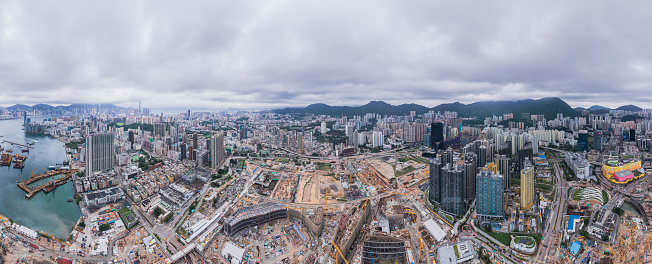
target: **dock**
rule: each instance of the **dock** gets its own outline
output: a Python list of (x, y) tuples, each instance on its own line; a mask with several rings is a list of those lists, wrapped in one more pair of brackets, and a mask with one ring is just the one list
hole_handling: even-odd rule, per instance
[(5, 140), (3, 140), (2, 143), (9, 143), (13, 145), (17, 145), (23, 147), (25, 147), (33, 149), (34, 148), (30, 146), (17, 143)]
[[(36, 175), (33, 174), (31, 178), (17, 183), (17, 187), (21, 189), (26, 192), (25, 198), (29, 200), (36, 194), (41, 191), (49, 192), (58, 186), (65, 184), (75, 171), (67, 169), (65, 170), (57, 170), (49, 171)], [(54, 187), (52, 180), (37, 187), (30, 187), (29, 185), (33, 183), (46, 178), (53, 177), (61, 174), (65, 175), (54, 182)]]

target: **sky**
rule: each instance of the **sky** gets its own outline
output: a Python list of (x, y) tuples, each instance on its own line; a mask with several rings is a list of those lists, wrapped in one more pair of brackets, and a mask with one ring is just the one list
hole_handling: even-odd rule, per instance
[(598, 104), (609, 107), (631, 104), (652, 109), (652, 1), (456, 1), (450, 0), (374, 1), (310, 1), (164, 1), (38, 1), (0, 0), (0, 106), (43, 103), (62, 105), (74, 103), (111, 103), (126, 107), (138, 107), (138, 101), (152, 109), (188, 109), (265, 108), (309, 105), (316, 102), (337, 105), (362, 105), (371, 100), (382, 100), (391, 104), (416, 103), (433, 108), (440, 103), (560, 97), (574, 107)]

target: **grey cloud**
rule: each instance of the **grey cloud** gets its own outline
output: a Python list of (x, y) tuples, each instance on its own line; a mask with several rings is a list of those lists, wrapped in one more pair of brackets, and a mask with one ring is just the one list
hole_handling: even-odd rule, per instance
[(361, 105), (370, 100), (383, 100), (395, 104), (415, 102), (428, 106), (457, 101), (465, 103), (481, 100), (507, 100), (558, 96), (575, 106), (635, 104), (651, 107), (647, 93), (652, 87), (652, 36), (647, 33), (647, 25), (652, 24), (652, 3), (641, 1), (626, 4), (607, 1), (551, 1), (545, 2), (491, 1), (199, 1), (188, 3), (169, 1), (114, 1), (108, 2), (64, 1), (40, 3), (9, 0), (0, 3), (0, 105), (47, 103), (114, 103), (125, 106), (136, 106), (138, 101), (151, 108), (181, 109), (190, 108), (200, 109), (299, 106), (316, 103)]

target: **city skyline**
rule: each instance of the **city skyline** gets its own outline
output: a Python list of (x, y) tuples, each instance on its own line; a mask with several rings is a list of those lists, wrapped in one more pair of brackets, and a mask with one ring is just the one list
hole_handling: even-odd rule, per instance
[(0, 105), (9, 106), (15, 103), (65, 105), (73, 103), (109, 103), (134, 108), (141, 101), (151, 109), (185, 109), (272, 108), (305, 106), (316, 102), (334, 105), (360, 105), (372, 100), (381, 100), (392, 104), (413, 103), (429, 106), (458, 101), (462, 103), (549, 97), (561, 97), (574, 107), (587, 107), (596, 104), (612, 108), (632, 104), (645, 108), (651, 97), (644, 93), (652, 88), (652, 52), (647, 48), (652, 40), (646, 35), (644, 26), (652, 22), (650, 3), (624, 6), (616, 3), (561, 2), (541, 4), (502, 2), (497, 3), (431, 2), (398, 3), (390, 2), (332, 2), (316, 4), (297, 2), (228, 3), (220, 2), (201, 2), (190, 5), (176, 3), (162, 6), (152, 2), (115, 2), (90, 5), (71, 1), (67, 9), (58, 4), (34, 4), (18, 1), (7, 1), (0, 4), (0, 25), (4, 30), (0, 35), (0, 89), (3, 93)]

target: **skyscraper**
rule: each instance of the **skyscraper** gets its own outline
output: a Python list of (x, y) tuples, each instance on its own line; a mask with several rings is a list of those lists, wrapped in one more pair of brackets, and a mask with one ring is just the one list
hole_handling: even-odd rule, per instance
[(534, 194), (534, 167), (531, 163), (529, 159), (525, 159), (525, 160), (522, 166), (521, 175), (521, 210), (529, 210), (533, 206)]
[(584, 151), (588, 151), (588, 135), (585, 130), (584, 132), (583, 132), (578, 133), (578, 135), (577, 150), (580, 152)]
[(431, 144), (431, 148), (436, 149), (440, 147), (439, 143), (443, 142), (444, 138), (444, 136), (443, 123), (439, 122), (435, 122), (431, 124), (431, 138), (430, 142)]
[(525, 148), (518, 150), (518, 157), (519, 161), (518, 165), (519, 173), (523, 168), (523, 166), (525, 159), (528, 159), (530, 162), (533, 161), (533, 151), (530, 144), (529, 143), (525, 145)]
[(441, 203), (440, 189), (441, 189), (440, 181), (442, 164), (438, 157), (430, 160), (429, 183), (429, 197), (430, 201), (437, 204)]
[(499, 218), (504, 216), (504, 177), (494, 170), (488, 169), (483, 169), (477, 174), (476, 181), (476, 186), (475, 209), (478, 216), (484, 217)]
[(441, 210), (447, 213), (457, 216), (462, 216), (466, 211), (467, 205), (464, 201), (466, 191), (465, 186), (464, 172), (462, 167), (452, 165), (454, 164), (446, 164), (446, 166), (441, 169), (440, 177), (441, 193)]
[(219, 132), (212, 134), (210, 144), (211, 164), (213, 169), (219, 169), (219, 166), (221, 166), (225, 158), (224, 151), (224, 137), (223, 133)]
[(133, 148), (133, 144), (135, 143), (135, 137), (134, 132), (130, 130), (128, 133), (128, 140), (130, 143), (131, 148)]
[(504, 155), (496, 155), (495, 160), (499, 174), (503, 176), (504, 180), (504, 190), (505, 190), (509, 189), (510, 183), (509, 183), (511, 175), (511, 159)]
[(86, 176), (92, 175), (95, 172), (100, 172), (113, 169), (114, 163), (114, 135), (111, 133), (98, 133), (87, 136), (85, 145), (86, 149)]
[(484, 146), (479, 146), (476, 155), (477, 153), (477, 160), (476, 164), (477, 168), (480, 168), (485, 166), (487, 162), (487, 148)]
[(476, 159), (477, 155), (471, 152), (469, 152), (464, 155), (464, 171), (465, 185), (466, 191), (465, 200), (468, 204), (475, 198), (476, 194), (476, 173), (477, 175)]
[(193, 135), (193, 146), (192, 144), (193, 149), (197, 150), (198, 148), (198, 133), (195, 132)]
[(598, 130), (595, 130), (594, 133), (594, 144), (593, 148), (598, 151), (601, 152), (602, 152), (602, 132)]

